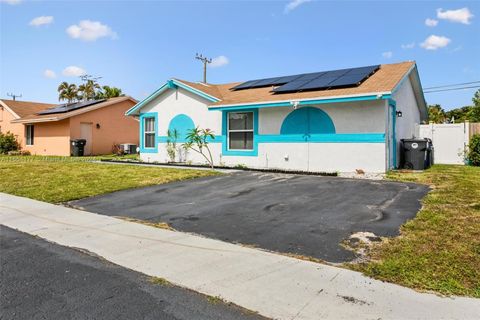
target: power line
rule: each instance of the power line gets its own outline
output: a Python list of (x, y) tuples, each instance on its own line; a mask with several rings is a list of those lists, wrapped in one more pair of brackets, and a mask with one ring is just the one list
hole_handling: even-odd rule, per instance
[(435, 90), (428, 91), (424, 91), (424, 93), (432, 93), (439, 92), (450, 91), (459, 90), (475, 88), (480, 88), (480, 85), (476, 86), (472, 86), (456, 88), (445, 89)]
[(445, 85), (432, 87), (424, 88), (424, 90), (435, 89), (442, 88), (453, 87), (465, 85), (480, 83), (480, 81), (472, 81), (474, 82), (458, 83), (460, 84)]

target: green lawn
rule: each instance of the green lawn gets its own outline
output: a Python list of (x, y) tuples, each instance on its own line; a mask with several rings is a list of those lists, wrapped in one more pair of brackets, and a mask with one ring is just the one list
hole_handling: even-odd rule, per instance
[(190, 170), (167, 168), (146, 167), (131, 165), (120, 165), (86, 162), (85, 158), (25, 156), (21, 157), (12, 157), (2, 156), (0, 160), (0, 191), (52, 203), (58, 203), (67, 201), (125, 189), (165, 183), (217, 174), (216, 172), (204, 170)]
[(370, 262), (358, 265), (349, 265), (354, 269), (359, 270), (372, 277), (421, 290), (429, 290), (448, 295), (462, 295), (480, 298), (480, 167), (444, 165), (436, 165), (422, 173), (407, 173), (393, 172), (388, 175), (388, 179), (422, 183), (430, 185), (433, 190), (423, 199), (423, 207), (416, 217), (402, 226), (400, 236), (389, 240), (372, 249)]

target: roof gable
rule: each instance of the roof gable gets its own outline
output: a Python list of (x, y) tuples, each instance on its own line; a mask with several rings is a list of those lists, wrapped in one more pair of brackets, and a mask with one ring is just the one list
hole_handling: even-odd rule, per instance
[(165, 92), (165, 91), (173, 89), (174, 90), (179, 87), (192, 93), (209, 101), (213, 103), (220, 101), (219, 94), (216, 88), (212, 87), (208, 84), (204, 84), (200, 87), (196, 84), (190, 82), (177, 79), (170, 79), (164, 84), (149, 96), (134, 106), (126, 112), (126, 115), (137, 115), (142, 108)]

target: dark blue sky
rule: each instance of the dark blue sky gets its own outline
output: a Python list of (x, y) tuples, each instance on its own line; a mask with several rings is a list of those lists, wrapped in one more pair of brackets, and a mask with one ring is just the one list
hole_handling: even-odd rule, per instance
[[(304, 1), (289, 1), (297, 4), (288, 7), (288, 1), (36, 1), (0, 0), (0, 27), (0, 97), (7, 98), (7, 92), (23, 93), (22, 99), (56, 103), (57, 97), (56, 88), (61, 81), (79, 82), (74, 75), (83, 70), (90, 74), (102, 76), (101, 83), (120, 87), (127, 93), (138, 99), (142, 99), (171, 77), (194, 81), (202, 78), (202, 65), (193, 58), (197, 52), (216, 58), (217, 66), (209, 68), (208, 81), (214, 83), (232, 82), (265, 77), (409, 60), (417, 60), (423, 87), (480, 81), (480, 30), (479, 26), (480, 2), (446, 1)], [(447, 109), (470, 104), (475, 89), (426, 94), (428, 103), (440, 103)], [(433, 20), (426, 25), (427, 17)]]

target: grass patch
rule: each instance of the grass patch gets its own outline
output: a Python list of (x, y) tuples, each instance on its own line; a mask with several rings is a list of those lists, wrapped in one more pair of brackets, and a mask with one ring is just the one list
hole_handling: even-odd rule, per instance
[(386, 177), (391, 180), (423, 183), (431, 186), (432, 190), (423, 200), (423, 207), (414, 219), (404, 224), (401, 228), (399, 237), (388, 239), (383, 243), (373, 246), (370, 252), (371, 261), (356, 265), (349, 265), (349, 267), (381, 280), (392, 282), (423, 291), (433, 291), (447, 295), (469, 296), (480, 298), (480, 167), (445, 165), (436, 165), (424, 172), (414, 173), (391, 172)]
[(174, 285), (167, 280), (163, 278), (159, 277), (151, 277), (150, 280), (151, 283), (163, 286), (167, 286), (170, 287)]
[(24, 156), (22, 157), (0, 157), (0, 192), (26, 197), (52, 203), (59, 203), (116, 191), (131, 188), (141, 187), (219, 174), (213, 171), (149, 167), (130, 165), (116, 165), (88, 162), (83, 158), (57, 157)]
[(133, 218), (122, 216), (115, 217), (129, 222), (133, 222), (149, 226), (157, 228), (164, 229), (172, 231), (177, 231), (167, 223), (165, 222), (154, 222), (143, 220)]

